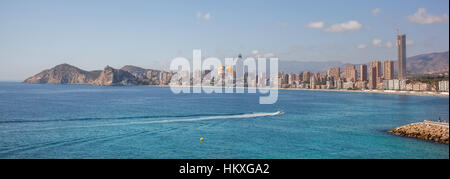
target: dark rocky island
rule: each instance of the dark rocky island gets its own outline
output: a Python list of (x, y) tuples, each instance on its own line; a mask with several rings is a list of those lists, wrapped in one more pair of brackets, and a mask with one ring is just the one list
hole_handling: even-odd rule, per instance
[(168, 85), (174, 73), (142, 68), (128, 65), (120, 69), (115, 69), (107, 65), (103, 70), (91, 71), (86, 71), (68, 64), (61, 64), (47, 70), (45, 70), (31, 77), (28, 78), (23, 82), (28, 83), (53, 84), (85, 84), (105, 86), (123, 86), (146, 85)]

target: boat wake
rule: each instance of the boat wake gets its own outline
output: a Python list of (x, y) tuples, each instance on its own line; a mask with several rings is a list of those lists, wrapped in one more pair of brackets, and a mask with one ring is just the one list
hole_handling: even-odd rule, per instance
[(271, 116), (275, 116), (281, 114), (280, 112), (275, 112), (273, 113), (251, 113), (247, 114), (231, 115), (211, 116), (195, 118), (175, 119), (160, 120), (154, 121), (137, 121), (120, 123), (116, 123), (100, 125), (98, 126), (111, 126), (130, 125), (144, 124), (163, 123), (184, 122), (204, 121), (205, 120), (226, 119), (230, 119), (251, 118), (260, 117)]
[(52, 130), (63, 129), (84, 128), (102, 127), (115, 126), (137, 125), (153, 124), (164, 123), (189, 122), (202, 121), (208, 120), (225, 119), (237, 119), (254, 118), (259, 117), (274, 116), (284, 114), (280, 111), (276, 111), (278, 112), (268, 113), (251, 113), (245, 114), (225, 115), (209, 116), (193, 118), (171, 119), (162, 120), (140, 121), (123, 122), (111, 123), (107, 123), (91, 125), (75, 126), (60, 127), (52, 128), (46, 128), (36, 129), (39, 130)]

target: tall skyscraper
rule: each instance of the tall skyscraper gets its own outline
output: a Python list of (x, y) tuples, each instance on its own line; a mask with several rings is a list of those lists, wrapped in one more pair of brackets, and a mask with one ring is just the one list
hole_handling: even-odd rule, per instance
[(397, 38), (398, 56), (398, 79), (406, 79), (406, 35), (404, 34), (400, 35), (399, 34)]
[(354, 65), (347, 65), (345, 66), (345, 70), (344, 72), (346, 81), (349, 82), (351, 81), (354, 82), (357, 80), (357, 73), (356, 69)]
[(361, 65), (360, 66), (360, 81), (367, 81), (367, 65), (363, 64)]
[(383, 78), (386, 80), (390, 80), (394, 79), (394, 62), (392, 60), (388, 60), (383, 62)]

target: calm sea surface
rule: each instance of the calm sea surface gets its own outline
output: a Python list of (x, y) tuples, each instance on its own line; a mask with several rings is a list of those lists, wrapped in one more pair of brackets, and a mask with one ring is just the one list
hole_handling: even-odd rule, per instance
[[(390, 135), (386, 131), (398, 126), (427, 119), (436, 120), (439, 116), (448, 122), (449, 98), (337, 92), (280, 90), (278, 102), (272, 105), (258, 105), (259, 94), (173, 94), (169, 88), (144, 86), (136, 87), (106, 87), (79, 85), (46, 85), (0, 82), (0, 158), (445, 158), (449, 159), (449, 149), (448, 145)], [(281, 115), (273, 115), (279, 108), (286, 112)], [(199, 142), (202, 136), (206, 141)]]

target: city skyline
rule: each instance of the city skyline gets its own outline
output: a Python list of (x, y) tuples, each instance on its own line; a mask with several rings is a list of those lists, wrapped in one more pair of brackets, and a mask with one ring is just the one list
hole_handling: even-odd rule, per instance
[[(165, 69), (173, 58), (178, 56), (191, 57), (193, 49), (203, 49), (204, 56), (227, 57), (235, 57), (240, 53), (247, 57), (277, 57), (282, 61), (337, 61), (354, 64), (366, 63), (375, 59), (397, 59), (395, 39), (398, 28), (401, 33), (408, 34), (408, 39), (405, 43), (408, 49), (408, 56), (434, 52), (448, 51), (448, 1), (401, 1), (361, 2), (357, 1), (339, 2), (330, 1), (308, 2), (286, 0), (273, 2), (248, 1), (229, 3), (206, 1), (182, 2), (184, 1), (158, 2), (135, 1), (131, 3), (123, 1), (108, 2), (104, 1), (71, 1), (63, 3), (56, 1), (34, 1), (25, 3), (13, 1), (0, 1), (0, 22), (3, 27), (0, 31), (0, 80), (22, 80), (28, 76), (61, 63), (68, 63), (89, 70), (101, 69), (106, 65), (117, 67), (128, 65), (133, 65), (156, 69)], [(326, 14), (320, 12), (326, 11), (321, 7), (324, 2), (331, 7)], [(348, 4), (359, 6), (358, 10), (350, 8)]]

